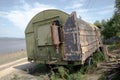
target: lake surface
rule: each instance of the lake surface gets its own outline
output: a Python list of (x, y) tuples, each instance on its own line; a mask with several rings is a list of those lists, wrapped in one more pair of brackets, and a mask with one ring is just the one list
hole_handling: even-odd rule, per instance
[(26, 49), (25, 39), (19, 38), (0, 38), (0, 54), (11, 53), (23, 50), (27, 50)]

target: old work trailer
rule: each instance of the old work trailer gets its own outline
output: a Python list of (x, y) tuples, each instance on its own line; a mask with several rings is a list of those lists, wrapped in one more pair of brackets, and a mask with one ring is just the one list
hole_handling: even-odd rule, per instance
[(50, 64), (55, 64), (66, 65), (71, 63), (75, 65), (82, 64), (84, 64), (87, 59), (91, 56), (92, 56), (94, 52), (102, 46), (100, 38), (100, 31), (96, 26), (86, 22), (76, 17), (76, 13), (74, 11), (72, 14), (68, 14), (62, 11), (53, 9), (49, 9), (51, 10), (46, 10), (39, 13), (33, 17), (27, 26), (25, 31), (26, 43), (27, 49), (28, 61), (39, 63)]

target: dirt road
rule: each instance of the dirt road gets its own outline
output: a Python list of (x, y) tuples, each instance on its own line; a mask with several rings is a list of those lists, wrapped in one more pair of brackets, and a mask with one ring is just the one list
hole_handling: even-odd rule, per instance
[(18, 80), (31, 80), (32, 79), (33, 80), (37, 80), (32, 78), (34, 77), (32, 75), (28, 74), (27, 74), (29, 69), (30, 69), (34, 68), (35, 64), (31, 63), (30, 64), (27, 60), (27, 58), (23, 58), (18, 60), (2, 65), (0, 65), (0, 80), (12, 80), (14, 78), (19, 78), (25, 76), (27, 76), (28, 79), (25, 78), (23, 79), (22, 78)]

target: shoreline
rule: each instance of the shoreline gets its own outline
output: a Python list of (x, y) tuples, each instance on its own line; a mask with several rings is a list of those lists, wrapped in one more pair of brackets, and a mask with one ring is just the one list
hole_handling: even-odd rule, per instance
[(15, 38), (0, 38), (0, 56), (1, 54), (5, 54), (8, 53), (6, 54), (10, 53), (14, 53), (20, 51), (26, 50), (26, 46), (25, 39)]
[(20, 49), (18, 50), (8, 51), (0, 52), (0, 55), (3, 55), (16, 53), (23, 51), (26, 51), (26, 49)]
[(6, 53), (0, 54), (0, 65), (2, 65), (10, 62), (15, 61), (19, 59), (27, 57), (27, 55), (26, 50), (23, 50), (19, 51), (10, 53)]

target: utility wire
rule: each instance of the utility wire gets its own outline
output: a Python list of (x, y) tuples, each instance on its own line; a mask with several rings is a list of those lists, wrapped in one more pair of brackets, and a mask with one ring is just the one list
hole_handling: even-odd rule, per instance
[[(91, 2), (91, 0), (87, 0), (86, 4), (85, 9), (88, 10)], [(89, 18), (88, 13), (88, 11), (86, 11), (85, 15), (88, 19)]]
[[(94, 0), (87, 0), (86, 6), (85, 9), (89, 9), (90, 11), (87, 11), (85, 14), (86, 17), (89, 18), (91, 18), (89, 17), (91, 16), (87, 15), (93, 11), (91, 11), (92, 9), (94, 6), (96, 2), (96, 0), (92, 1)], [(91, 10), (90, 10), (90, 9), (91, 9)]]

